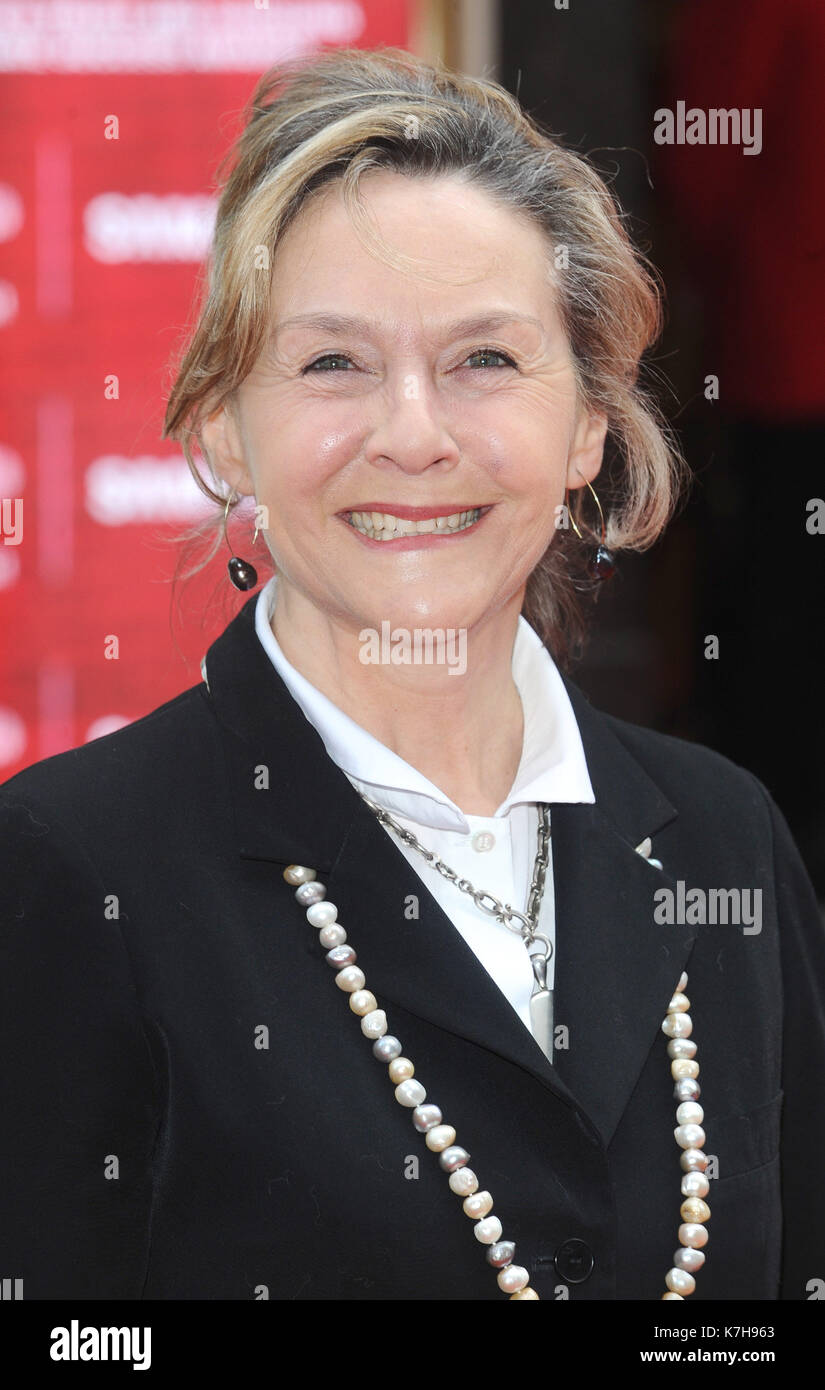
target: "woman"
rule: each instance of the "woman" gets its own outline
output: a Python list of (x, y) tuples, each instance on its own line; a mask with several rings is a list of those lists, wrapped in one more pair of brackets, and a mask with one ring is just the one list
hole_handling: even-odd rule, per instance
[[(239, 496), (251, 499), (275, 572), (205, 653), (202, 682), (125, 729), (27, 769), (2, 787), (7, 860), (3, 875), (3, 1110), (13, 1143), (2, 1197), (5, 1256), (30, 1298), (227, 1299), (802, 1299), (825, 1266), (823, 1106), (825, 938), (810, 885), (782, 816), (761, 783), (717, 754), (598, 713), (558, 667), (582, 635), (582, 594), (612, 568), (612, 551), (651, 544), (673, 509), (679, 462), (637, 380), (640, 356), (658, 332), (658, 297), (605, 188), (584, 162), (540, 132), (505, 91), (388, 51), (340, 51), (267, 73), (257, 86), (220, 203), (205, 303), (170, 396), (166, 422), (223, 521)], [(256, 584), (251, 534), (228, 563), (239, 588)], [(597, 486), (608, 431), (617, 456), (613, 489)]]

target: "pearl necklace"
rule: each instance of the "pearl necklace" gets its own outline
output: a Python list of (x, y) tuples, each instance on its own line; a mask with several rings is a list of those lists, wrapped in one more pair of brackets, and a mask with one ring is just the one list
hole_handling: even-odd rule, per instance
[[(290, 864), (282, 876), (292, 887), (310, 925), (317, 929), (327, 962), (336, 971), (335, 984), (349, 996), (350, 1010), (360, 1018), (361, 1031), (372, 1043), (374, 1057), (387, 1064), (397, 1103), (412, 1110), (412, 1123), (447, 1174), (451, 1191), (463, 1199), (463, 1212), (475, 1222), (474, 1236), (487, 1250), (487, 1261), (497, 1272), (497, 1287), (512, 1300), (539, 1300), (539, 1294), (530, 1286), (528, 1269), (514, 1263), (515, 1242), (504, 1239), (501, 1219), (491, 1214), (494, 1200), (488, 1190), (479, 1191), (479, 1179), (469, 1167), (470, 1153), (456, 1142), (456, 1129), (444, 1122), (439, 1106), (426, 1102), (427, 1092), (415, 1076), (413, 1061), (402, 1055), (402, 1043), (388, 1032), (387, 1015), (366, 985), (365, 973), (356, 965), (356, 951), (347, 942), (347, 933), (337, 920), (337, 905), (326, 900), (326, 886), (318, 881), (315, 869)], [(687, 976), (683, 971), (660, 1028), (666, 1036), (677, 1105), (674, 1137), (681, 1151), (681, 1220), (678, 1232), (679, 1245), (665, 1279), (666, 1290), (661, 1300), (682, 1300), (695, 1290), (694, 1274), (703, 1264), (710, 1208), (704, 1200), (709, 1191), (702, 1119), (695, 1042), (691, 1042), (692, 1023), (686, 994)]]

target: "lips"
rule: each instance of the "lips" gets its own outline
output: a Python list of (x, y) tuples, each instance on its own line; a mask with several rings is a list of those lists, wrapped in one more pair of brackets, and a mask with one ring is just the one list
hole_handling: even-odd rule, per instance
[[(354, 510), (344, 515), (351, 527), (370, 539), (385, 542), (422, 535), (447, 536), (465, 530), (477, 522), (485, 508), (477, 507), (448, 511), (442, 508), (399, 508), (397, 512), (375, 509)], [(411, 516), (402, 513), (421, 513)]]

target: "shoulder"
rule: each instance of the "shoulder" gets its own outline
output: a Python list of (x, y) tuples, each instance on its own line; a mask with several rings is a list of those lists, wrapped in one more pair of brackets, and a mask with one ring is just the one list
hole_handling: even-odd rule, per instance
[(752, 772), (711, 747), (634, 723), (596, 708), (572, 681), (565, 681), (578, 723), (592, 780), (608, 785), (611, 801), (621, 799), (623, 783), (629, 786), (641, 771), (681, 817), (729, 831), (736, 825), (770, 832), (773, 814), (776, 809), (767, 788)]
[(617, 738), (668, 794), (683, 800), (686, 796), (703, 800), (722, 796), (746, 802), (764, 810), (768, 792), (755, 775), (723, 754), (708, 746), (631, 723), (613, 716), (603, 716)]
[(219, 754), (210, 735), (215, 727), (201, 685), (191, 687), (125, 727), (80, 746), (40, 760), (0, 784), (0, 808), (7, 831), (16, 823), (34, 833), (39, 824), (41, 835), (61, 824), (69, 834), (104, 827), (121, 818), (168, 809), (185, 792), (190, 802), (197, 785), (215, 775)]
[(636, 767), (641, 769), (678, 814), (673, 824), (677, 836), (709, 865), (750, 863), (753, 874), (772, 873), (779, 893), (789, 892), (803, 907), (816, 932), (822, 935), (822, 925), (812, 884), (785, 815), (768, 788), (755, 774), (710, 747), (650, 729), (593, 709), (608, 736), (617, 741)]

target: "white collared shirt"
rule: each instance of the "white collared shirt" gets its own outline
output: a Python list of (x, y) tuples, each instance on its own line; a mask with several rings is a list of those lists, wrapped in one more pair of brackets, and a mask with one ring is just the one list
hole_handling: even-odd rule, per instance
[[(520, 911), (525, 912), (537, 846), (538, 802), (595, 802), (577, 722), (559, 671), (542, 641), (523, 617), (519, 617), (512, 657), (512, 675), (522, 701), (524, 728), (522, 756), (511, 791), (491, 818), (465, 814), (441, 789), (346, 715), (288, 662), (269, 625), (276, 598), (277, 574), (260, 591), (255, 612), (256, 632), (269, 658), (306, 717), (319, 733), (329, 755), (356, 788), (387, 811), (462, 877)], [(533, 974), (522, 938), (477, 907), (471, 897), (435, 871), (417, 850), (404, 844), (389, 827), (383, 827), (528, 1028)], [(547, 870), (538, 930), (554, 945), (547, 972), (547, 986), (552, 989), (555, 976), (555, 920), (552, 858)]]

